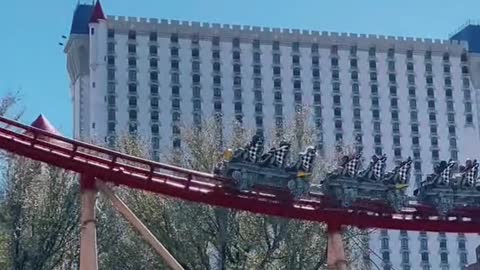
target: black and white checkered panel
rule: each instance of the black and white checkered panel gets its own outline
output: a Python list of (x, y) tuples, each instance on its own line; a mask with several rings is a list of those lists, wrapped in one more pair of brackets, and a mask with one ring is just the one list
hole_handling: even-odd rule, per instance
[(450, 162), (447, 167), (441, 173), (439, 178), (440, 184), (448, 185), (450, 182), (451, 177), (453, 172), (452, 169), (455, 164), (455, 162)]
[(253, 145), (249, 147), (248, 151), (249, 156), (248, 156), (250, 161), (255, 162), (257, 161), (258, 155), (260, 150), (262, 146), (262, 143), (260, 142), (258, 142)]
[(312, 164), (315, 156), (315, 152), (313, 151), (307, 151), (305, 155), (302, 156), (301, 164), (302, 168), (301, 169), (305, 172), (311, 172), (312, 168)]
[(283, 167), (285, 162), (286, 156), (289, 150), (289, 146), (287, 145), (283, 145), (285, 146), (282, 146), (276, 150), (275, 149), (274, 158), (274, 165), (277, 167)]
[(373, 175), (375, 179), (376, 180), (378, 181), (382, 179), (384, 174), (386, 161), (386, 156), (383, 156), (379, 159), (378, 159), (373, 168)]
[(409, 181), (410, 175), (410, 171), (412, 162), (411, 160), (406, 163), (399, 169), (398, 173), (399, 178), (398, 178), (401, 184), (407, 184)]
[(473, 187), (475, 184), (476, 179), (478, 175), (478, 171), (479, 163), (476, 163), (466, 172), (464, 180), (464, 185), (465, 185)]
[(350, 176), (352, 177), (356, 176), (357, 172), (358, 165), (359, 161), (359, 158), (357, 157), (353, 157), (345, 166), (346, 170), (346, 176)]

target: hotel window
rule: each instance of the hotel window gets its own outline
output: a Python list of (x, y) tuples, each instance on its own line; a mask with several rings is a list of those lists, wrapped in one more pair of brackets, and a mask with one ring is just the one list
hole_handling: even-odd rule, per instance
[(220, 42), (220, 38), (218, 37), (213, 37), (212, 40), (212, 45), (215, 46), (219, 46)]
[(240, 46), (240, 42), (239, 38), (234, 38), (232, 41), (232, 46), (235, 47), (239, 47)]
[(173, 46), (170, 50), (172, 56), (178, 56), (179, 52), (178, 48), (174, 47)]
[(301, 81), (297, 80), (295, 81), (294, 82), (294, 89), (300, 89), (301, 87)]
[(300, 59), (298, 55), (294, 55), (293, 57), (292, 55), (292, 62), (295, 66), (296, 65), (300, 64)]
[(128, 94), (132, 95), (136, 95), (137, 93), (137, 85), (135, 84), (129, 84), (128, 87)]
[(393, 61), (388, 61), (388, 70), (391, 71), (395, 71), (395, 62)]
[(300, 76), (300, 68), (294, 68), (293, 71), (293, 75), (296, 76)]
[(158, 122), (159, 118), (159, 114), (158, 111), (152, 111), (151, 114), (151, 121), (154, 122)]
[(150, 64), (150, 68), (153, 68), (154, 69), (158, 67), (158, 60), (153, 58), (149, 60)]
[(421, 259), (422, 263), (428, 263), (429, 261), (429, 256), (428, 252), (422, 252), (421, 255)]
[(195, 48), (191, 51), (192, 58), (198, 58), (199, 56), (199, 49)]
[(149, 50), (150, 55), (156, 56), (158, 52), (158, 50), (157, 46), (151, 46), (150, 45)]
[(332, 79), (334, 80), (338, 80), (339, 78), (339, 74), (338, 70), (333, 70), (332, 73)]
[(157, 82), (158, 80), (158, 73), (156, 72), (150, 72), (150, 80), (154, 82)]
[(411, 62), (407, 63), (407, 71), (414, 71), (414, 67), (413, 63), (409, 63)]
[(331, 46), (330, 50), (331, 54), (332, 54), (336, 55), (338, 52), (338, 46), (336, 45), (332, 45), (334, 46)]
[(171, 43), (178, 43), (178, 34), (174, 33), (172, 35), (171, 33), (170, 39)]
[(132, 44), (129, 44), (128, 47), (128, 53), (132, 54), (136, 53), (136, 45)]
[(108, 55), (107, 60), (108, 65), (115, 65), (115, 57), (113, 56), (109, 56)]
[(114, 38), (115, 34), (115, 30), (113, 29), (108, 29), (107, 36), (109, 38)]
[(152, 98), (151, 101), (151, 108), (157, 109), (159, 106), (159, 102), (158, 98)]
[(180, 90), (178, 86), (173, 86), (172, 89), (172, 96), (178, 97), (180, 94)]
[(460, 258), (460, 262), (463, 266), (464, 265), (468, 264), (467, 253), (463, 252), (459, 254)]
[(193, 61), (192, 64), (192, 71), (195, 72), (200, 72), (200, 62), (196, 61)]
[(180, 83), (179, 74), (177, 73), (172, 73), (171, 76), (171, 82), (175, 84), (176, 84)]
[(274, 55), (273, 53), (273, 60), (272, 58), (273, 64), (280, 64), (280, 54), (275, 53)]
[(396, 75), (394, 74), (389, 74), (389, 82), (392, 83), (396, 83)]
[(156, 32), (151, 32), (149, 36), (149, 40), (152, 41), (157, 41), (157, 36), (158, 36)]
[(292, 47), (292, 51), (297, 52), (298, 52), (300, 47), (299, 42), (293, 42)]
[(449, 61), (449, 53), (444, 53), (443, 56), (443, 61)]
[(413, 57), (413, 50), (407, 50), (406, 55), (407, 59), (412, 59)]
[(136, 66), (136, 62), (137, 62), (135, 57), (130, 57), (129, 56), (128, 61), (129, 68), (135, 68)]
[(357, 68), (358, 65), (357, 60), (358, 59), (351, 59), (350, 62), (350, 66), (353, 68)]
[(397, 90), (396, 86), (391, 86), (390, 89), (390, 95), (392, 96), (396, 96), (397, 94)]
[(369, 50), (369, 56), (372, 57), (376, 55), (376, 51), (375, 47), (370, 47)]
[(440, 254), (441, 262), (443, 264), (448, 264), (448, 253), (443, 252)]
[(338, 58), (331, 58), (331, 66), (334, 68), (338, 67)]
[(198, 84), (200, 81), (200, 75), (196, 74), (195, 73), (192, 77), (192, 83), (194, 84)]
[(135, 40), (136, 38), (136, 32), (132, 30), (131, 29), (128, 33), (128, 39), (131, 40)]
[(261, 61), (261, 57), (260, 53), (256, 52), (253, 54), (253, 61), (258, 63), (259, 62)]
[(276, 75), (280, 75), (281, 70), (280, 67), (276, 67), (278, 66), (274, 67), (273, 68), (273, 74)]
[(431, 60), (432, 56), (432, 52), (430, 51), (426, 51), (425, 54), (425, 60)]
[(108, 43), (107, 46), (107, 51), (110, 53), (114, 53), (115, 49), (115, 44), (113, 43)]
[(274, 88), (279, 89), (277, 88), (281, 88), (281, 80), (279, 79), (275, 79), (274, 82)]
[(432, 71), (432, 65), (429, 63), (425, 65), (425, 69), (427, 73), (431, 73)]
[(352, 71), (351, 74), (351, 79), (355, 81), (358, 80), (358, 73), (356, 71)]
[(180, 100), (178, 99), (173, 99), (172, 102), (172, 108), (177, 109), (181, 108), (180, 107)]
[(110, 81), (116, 80), (115, 79), (115, 70), (113, 69), (108, 69), (107, 75), (107, 79)]
[(134, 70), (130, 70), (128, 73), (128, 77), (129, 81), (136, 81), (137, 79), (137, 72)]
[(236, 51), (234, 51), (233, 54), (233, 60), (240, 60), (240, 52)]
[(129, 110), (129, 120), (131, 121), (135, 121), (137, 118), (137, 111), (135, 110)]
[(393, 58), (395, 53), (395, 50), (393, 48), (389, 48), (387, 54), (387, 55), (389, 58)]

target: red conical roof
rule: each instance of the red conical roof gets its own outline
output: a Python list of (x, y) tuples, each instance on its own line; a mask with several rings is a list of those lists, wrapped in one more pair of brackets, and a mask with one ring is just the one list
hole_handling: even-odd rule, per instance
[(52, 133), (52, 134), (61, 135), (59, 131), (41, 114), (37, 117), (37, 119), (30, 125), (33, 127)]
[(106, 20), (101, 4), (99, 0), (97, 0), (97, 2), (96, 3), (90, 19), (90, 23), (98, 23), (99, 20)]

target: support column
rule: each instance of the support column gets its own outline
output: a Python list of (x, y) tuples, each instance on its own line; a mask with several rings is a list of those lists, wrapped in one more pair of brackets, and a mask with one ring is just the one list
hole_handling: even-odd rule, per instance
[(348, 270), (347, 266), (347, 262), (345, 258), (345, 252), (342, 239), (342, 230), (340, 225), (328, 224), (327, 233), (328, 237), (327, 244), (327, 269), (332, 270)]
[(97, 251), (96, 231), (95, 212), (95, 205), (97, 192), (96, 190), (94, 177), (92, 177), (85, 175), (81, 175), (80, 183), (81, 195), (81, 226), (80, 249), (80, 270), (98, 270)]
[(130, 209), (114, 192), (107, 184), (101, 181), (97, 181), (96, 183), (98, 190), (102, 192), (111, 202), (113, 206), (141, 235), (154, 249), (157, 254), (161, 256), (169, 267), (174, 270), (185, 270), (155, 236)]

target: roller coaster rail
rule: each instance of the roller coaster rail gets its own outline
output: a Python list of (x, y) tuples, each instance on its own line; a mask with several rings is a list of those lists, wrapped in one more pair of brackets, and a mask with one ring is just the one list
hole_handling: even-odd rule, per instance
[[(328, 203), (321, 191), (321, 186), (315, 185), (311, 187), (310, 192), (304, 199), (286, 199), (281, 190), (269, 188), (240, 191), (232, 189), (232, 179), (214, 174), (201, 172), (135, 157), (83, 142), (71, 139), (34, 127), (22, 124), (0, 116), (0, 148), (12, 153), (78, 173), (82, 176), (81, 187), (85, 195), (90, 190), (95, 190), (95, 181), (100, 181), (104, 184), (120, 186), (152, 192), (170, 197), (198, 203), (284, 218), (326, 223), (329, 231), (329, 250), (328, 257), (329, 264), (335, 264), (344, 260), (343, 248), (339, 236), (342, 226), (355, 226), (361, 228), (377, 228), (401, 230), (468, 233), (480, 233), (480, 209), (472, 209), (441, 217), (434, 211), (416, 201), (414, 197), (409, 197), (407, 206), (396, 212), (384, 207), (354, 207), (350, 208), (334, 207)], [(89, 253), (92, 258), (90, 265), (80, 269), (96, 269), (96, 245), (87, 241), (83, 246), (95, 246), (95, 253)], [(94, 210), (82, 212), (82, 220), (89, 221), (88, 217), (94, 217)], [(347, 269), (341, 265), (337, 269)], [(87, 196), (83, 202), (89, 202)], [(90, 238), (95, 240), (94, 234)]]

